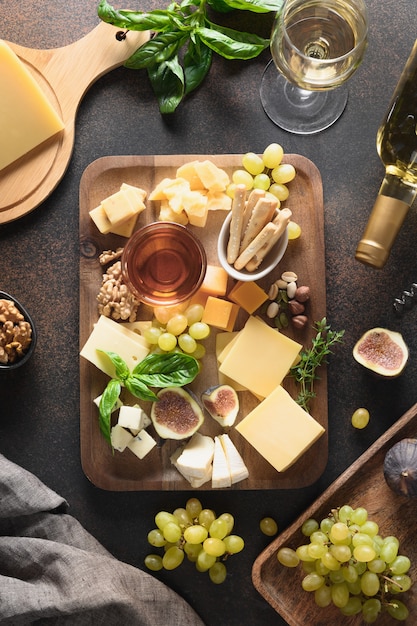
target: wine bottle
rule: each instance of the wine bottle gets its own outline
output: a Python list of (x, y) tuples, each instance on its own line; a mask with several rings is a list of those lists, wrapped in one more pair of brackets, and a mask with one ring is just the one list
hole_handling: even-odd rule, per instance
[(416, 40), (393, 95), (386, 115), (377, 133), (377, 151), (385, 167), (385, 175), (362, 238), (358, 244), (355, 258), (361, 262), (379, 269), (385, 265), (396, 237), (417, 194), (417, 42)]

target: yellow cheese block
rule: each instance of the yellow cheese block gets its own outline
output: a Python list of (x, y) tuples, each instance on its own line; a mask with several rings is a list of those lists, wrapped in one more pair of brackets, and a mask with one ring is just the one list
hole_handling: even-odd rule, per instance
[(32, 75), (18, 57), (4, 41), (0, 40), (0, 170), (9, 165), (45, 141), (64, 129), (64, 125), (61, 119)]
[(310, 446), (324, 434), (325, 430), (321, 425), (294, 401), (283, 387), (279, 386), (244, 418), (235, 428), (278, 472), (282, 472), (295, 463)]
[(255, 282), (250, 281), (246, 282), (242, 281), (238, 281), (229, 293), (228, 298), (240, 306), (250, 314), (254, 313), (268, 298), (268, 296), (262, 288)]
[(257, 396), (266, 397), (280, 384), (295, 360), (302, 346), (254, 316), (250, 316), (220, 366), (220, 372), (244, 386)]
[(138, 213), (131, 199), (130, 195), (127, 194), (125, 190), (120, 190), (105, 199), (100, 203), (106, 215), (112, 226), (112, 228), (123, 223)]
[(233, 344), (233, 341), (238, 334), (238, 330), (233, 332), (225, 332), (216, 334), (216, 347), (215, 347), (218, 366), (218, 383), (230, 385), (236, 391), (245, 391), (246, 388), (230, 378), (219, 371), (219, 366), (223, 359), (226, 355), (228, 351)]
[(239, 306), (229, 301), (218, 298), (210, 295), (207, 299), (202, 319), (202, 321), (209, 325), (223, 330), (232, 331), (234, 327), (239, 310)]
[(226, 295), (227, 288), (228, 276), (227, 272), (222, 267), (218, 266), (214, 266), (209, 264), (207, 267), (205, 276), (202, 284), (200, 289), (209, 295), (218, 296), (222, 296)]

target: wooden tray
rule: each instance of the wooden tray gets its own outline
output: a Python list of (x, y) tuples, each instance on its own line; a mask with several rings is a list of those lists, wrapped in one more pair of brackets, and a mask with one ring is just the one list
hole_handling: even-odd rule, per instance
[[(163, 177), (174, 177), (178, 165), (197, 158), (209, 158), (230, 173), (241, 165), (241, 155), (219, 155), (213, 156), (191, 155), (171, 156), (126, 156), (101, 158), (89, 165), (82, 176), (80, 191), (80, 348), (84, 345), (98, 316), (96, 298), (100, 288), (103, 270), (96, 257), (103, 251), (123, 246), (125, 239), (112, 235), (103, 236), (97, 230), (88, 214), (105, 197), (118, 190), (123, 182), (137, 185), (150, 192)], [(81, 456), (84, 472), (95, 485), (107, 490), (183, 490), (191, 487), (170, 464), (170, 456), (179, 443), (167, 440), (161, 443), (141, 462), (128, 451), (113, 455), (99, 431), (97, 407), (91, 401), (103, 391), (109, 379), (82, 357), (80, 361), (81, 411)], [(284, 270), (293, 270), (299, 275), (299, 284), (310, 285), (312, 296), (307, 309), (311, 324), (325, 316), (326, 306), (323, 214), (321, 176), (312, 162), (301, 156), (286, 155), (285, 159), (297, 168), (297, 176), (291, 184), (288, 206), (292, 208), (294, 219), (301, 225), (303, 234), (299, 240), (291, 242), (283, 259), (272, 275), (259, 282), (266, 289)], [(235, 485), (234, 489), (296, 488), (312, 483), (322, 474), (327, 461), (328, 442), (327, 433), (291, 468), (280, 474), (271, 466), (232, 428), (230, 434), (248, 466), (250, 478)], [(205, 228), (190, 228), (204, 243), (210, 264), (219, 265), (216, 250), (217, 234), (225, 216), (223, 211), (213, 211)], [(214, 349), (215, 337), (214, 331), (206, 342), (207, 354), (203, 363), (203, 370), (191, 387), (198, 396), (210, 386), (217, 383), (217, 369)], [(314, 417), (327, 429), (327, 387), (326, 368), (322, 369), (312, 410)], [(289, 330), (288, 334), (304, 345), (309, 345), (314, 333), (309, 324), (303, 331)], [(240, 394), (240, 420), (257, 402), (252, 394), (245, 392)], [(157, 219), (156, 207), (148, 206), (137, 221), (139, 226)], [(216, 422), (207, 416), (201, 432), (214, 436), (222, 430)], [(144, 306), (139, 313), (145, 319), (151, 319), (151, 311)], [(242, 310), (237, 322), (237, 328), (243, 325), (247, 316)], [(293, 381), (288, 381), (287, 389), (294, 394)], [(210, 481), (200, 489), (210, 489)]]
[(101, 21), (98, 26), (83, 38), (67, 46), (47, 50), (26, 48), (11, 42), (7, 42), (34, 77), (65, 124), (65, 128), (63, 132), (47, 141), (0, 172), (0, 224), (15, 220), (33, 210), (50, 195), (65, 174), (73, 150), (76, 114), (81, 100), (88, 88), (99, 78), (109, 71), (119, 66), (139, 47), (149, 38), (149, 33), (130, 31), (123, 40), (115, 36), (121, 30)]
[[(334, 607), (320, 608), (315, 605), (314, 598), (301, 589), (302, 570), (284, 568), (278, 562), (276, 556), (278, 550), (284, 546), (296, 547), (307, 541), (300, 531), (303, 521), (312, 517), (320, 521), (333, 508), (347, 504), (354, 507), (363, 506), (368, 510), (369, 517), (379, 524), (380, 534), (384, 536), (394, 535), (400, 540), (400, 553), (408, 556), (412, 563), (410, 574), (413, 580), (417, 581), (417, 544), (415, 538), (415, 532), (417, 513), (417, 498), (410, 499), (397, 495), (387, 487), (383, 474), (383, 464), (385, 455), (389, 448), (401, 439), (417, 436), (417, 404), (415, 404), (323, 493), (293, 524), (276, 538), (258, 557), (254, 563), (252, 573), (253, 583), (258, 591), (287, 622), (291, 626), (304, 626), (309, 623), (318, 626), (327, 626), (331, 624), (339, 624), (343, 626), (358, 626), (363, 623), (359, 615), (351, 618), (342, 616), (339, 610)], [(412, 625), (417, 624), (417, 589), (415, 583), (408, 592), (399, 596), (406, 604), (411, 613), (405, 623)], [(384, 613), (378, 619), (376, 623), (381, 626), (399, 623)]]

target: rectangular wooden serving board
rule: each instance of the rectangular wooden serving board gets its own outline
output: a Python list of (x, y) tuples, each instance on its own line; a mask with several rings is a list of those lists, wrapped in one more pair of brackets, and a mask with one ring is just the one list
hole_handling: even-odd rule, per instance
[[(178, 167), (189, 161), (208, 158), (231, 175), (233, 171), (241, 166), (241, 155), (163, 155), (157, 156), (127, 156), (103, 157), (90, 164), (83, 174), (80, 185), (80, 349), (84, 344), (98, 318), (97, 299), (104, 270), (97, 259), (101, 252), (122, 247), (126, 240), (116, 235), (101, 235), (91, 219), (88, 212), (99, 205), (100, 201), (118, 190), (123, 182), (141, 187), (149, 193), (159, 181), (166, 177), (174, 178)], [(180, 443), (172, 440), (159, 441), (157, 446), (141, 461), (128, 450), (122, 453), (112, 452), (99, 431), (98, 410), (92, 400), (102, 393), (108, 381), (107, 377), (85, 359), (80, 358), (80, 435), (82, 467), (87, 477), (97, 486), (103, 489), (120, 491), (139, 490), (180, 490), (191, 489), (189, 484), (170, 463), (170, 456)], [(326, 315), (326, 301), (323, 196), (320, 172), (312, 162), (299, 155), (285, 155), (285, 162), (293, 164), (297, 171), (296, 178), (289, 184), (290, 195), (285, 204), (293, 211), (293, 218), (302, 228), (302, 237), (290, 242), (284, 257), (274, 272), (259, 283), (265, 290), (286, 270), (297, 272), (299, 285), (308, 285), (312, 291), (307, 310), (309, 323), (302, 331), (290, 327), (284, 332), (305, 346), (309, 346), (314, 333), (313, 323)], [(327, 431), (287, 472), (279, 473), (232, 427), (229, 434), (243, 457), (249, 471), (249, 478), (233, 486), (232, 489), (246, 489), (299, 488), (312, 483), (321, 475), (327, 462), (328, 448), (327, 377), (324, 365), (316, 389), (317, 395), (311, 406), (311, 413)], [(198, 397), (209, 387), (218, 384), (215, 351), (215, 329), (205, 343), (207, 351), (202, 363), (202, 371), (190, 387)], [(216, 248), (219, 229), (225, 217), (224, 211), (211, 211), (205, 228), (189, 227), (205, 245), (209, 264), (219, 265)], [(238, 421), (256, 405), (257, 401), (250, 392), (239, 392), (240, 406)], [(158, 216), (158, 207), (148, 201), (146, 210), (140, 215), (137, 227), (156, 220)], [(223, 431), (218, 423), (207, 415), (200, 432), (214, 436)], [(141, 319), (152, 319), (152, 310), (142, 305), (137, 316)], [(236, 331), (244, 325), (248, 314), (241, 310), (237, 322)], [(288, 379), (284, 385), (293, 396), (297, 393), (293, 381)], [(208, 481), (200, 490), (212, 489)], [(141, 403), (145, 411), (150, 412), (145, 403)], [(229, 278), (229, 289), (234, 282)]]
[[(409, 574), (414, 582), (410, 590), (397, 596), (408, 606), (410, 614), (404, 623), (413, 626), (417, 623), (417, 590), (415, 582), (417, 578), (417, 545), (415, 537), (417, 510), (417, 498), (408, 498), (395, 494), (388, 486), (384, 478), (383, 467), (386, 452), (396, 443), (404, 438), (415, 437), (417, 432), (417, 404), (415, 404), (332, 484), (295, 522), (278, 536), (255, 560), (252, 572), (253, 583), (259, 592), (290, 626), (304, 626), (309, 623), (318, 626), (327, 626), (332, 623), (342, 626), (359, 626), (364, 623), (360, 616), (344, 617), (336, 607), (319, 608), (314, 601), (314, 597), (301, 588), (302, 571), (300, 567), (289, 569), (280, 565), (277, 559), (277, 551), (284, 546), (295, 548), (299, 545), (307, 542), (300, 529), (303, 522), (311, 517), (320, 522), (333, 508), (348, 504), (355, 508), (361, 506), (367, 509), (369, 518), (377, 522), (381, 536), (395, 535), (400, 543), (400, 553), (410, 557), (411, 563)], [(376, 623), (381, 626), (388, 626), (398, 622), (392, 618), (385, 612), (379, 616)]]

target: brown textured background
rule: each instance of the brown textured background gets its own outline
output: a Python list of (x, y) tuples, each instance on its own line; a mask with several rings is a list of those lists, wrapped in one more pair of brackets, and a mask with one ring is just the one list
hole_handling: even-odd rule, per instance
[[(417, 23), (417, 5), (414, 0), (369, 0), (370, 26), (369, 46), (364, 62), (349, 84), (350, 96), (344, 116), (329, 130), (312, 137), (295, 137), (276, 128), (262, 111), (258, 91), (263, 68), (269, 59), (268, 51), (252, 63), (228, 62), (216, 57), (206, 82), (171, 118), (162, 119), (145, 74), (120, 68), (99, 80), (88, 92), (79, 108), (73, 157), (65, 178), (49, 199), (35, 211), (16, 222), (0, 226), (0, 288), (13, 294), (31, 310), (37, 324), (39, 338), (35, 356), (27, 369), (12, 376), (0, 375), (0, 452), (32, 472), (70, 501), (70, 510), (116, 557), (140, 567), (148, 550), (146, 539), (155, 511), (182, 506), (190, 493), (107, 493), (94, 488), (82, 473), (79, 455), (78, 304), (78, 191), (81, 174), (90, 162), (103, 155), (199, 153), (262, 151), (269, 142), (280, 141), (287, 152), (299, 153), (311, 159), (321, 170), (324, 188), (328, 319), (334, 329), (346, 329), (345, 342), (329, 366), (329, 397), (330, 449), (328, 467), (319, 482), (307, 489), (292, 491), (206, 493), (203, 505), (235, 514), (238, 532), (246, 538), (246, 551), (230, 561), (228, 582), (220, 587), (209, 586), (205, 577), (184, 566), (177, 572), (158, 575), (191, 603), (208, 625), (242, 626), (284, 623), (251, 586), (251, 564), (269, 540), (258, 532), (258, 522), (263, 515), (273, 515), (283, 530), (353, 461), (417, 400), (416, 382), (417, 364), (416, 307), (399, 320), (392, 312), (392, 300), (417, 279), (416, 254), (417, 214), (412, 209), (385, 269), (379, 272), (365, 267), (354, 260), (354, 252), (382, 179), (383, 169), (375, 150), (375, 134), (416, 36), (412, 25)], [(0, 37), (34, 48), (64, 46), (86, 34), (98, 23), (95, 0), (31, 2), (24, 0), (0, 0), (1, 18)], [(359, 335), (375, 325), (401, 331), (410, 348), (410, 361), (404, 374), (395, 381), (377, 381), (352, 360), (351, 350)], [(231, 16), (225, 22), (268, 34), (272, 17)], [(352, 430), (349, 417), (358, 406), (366, 406), (371, 412), (371, 424), (363, 431)], [(129, 8), (165, 8), (164, 2), (129, 2)]]

